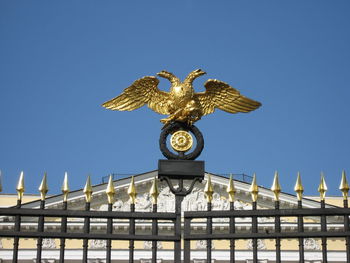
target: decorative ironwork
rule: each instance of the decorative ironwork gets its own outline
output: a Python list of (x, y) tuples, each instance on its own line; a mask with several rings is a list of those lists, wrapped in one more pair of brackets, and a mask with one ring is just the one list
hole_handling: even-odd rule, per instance
[[(41, 194), (40, 209), (22, 208), (22, 202), (24, 191), (24, 175), (22, 171), (16, 190), (19, 192), (17, 206), (10, 208), (0, 208), (0, 216), (5, 216), (9, 219), (14, 218), (14, 229), (0, 229), (0, 238), (14, 238), (12, 262), (18, 262), (18, 249), (19, 240), (23, 238), (32, 238), (37, 239), (36, 262), (42, 262), (46, 260), (42, 258), (42, 249), (56, 249), (55, 239), (59, 239), (59, 262), (65, 262), (65, 239), (83, 239), (83, 255), (82, 262), (89, 262), (88, 253), (90, 249), (106, 250), (105, 260), (110, 263), (112, 259), (112, 240), (129, 240), (129, 262), (135, 262), (135, 241), (143, 241), (145, 246), (152, 250), (152, 258), (150, 262), (155, 262), (159, 260), (157, 251), (162, 248), (159, 242), (174, 242), (174, 262), (191, 263), (191, 241), (198, 241), (206, 251), (207, 263), (212, 259), (213, 241), (218, 240), (230, 240), (229, 262), (235, 262), (235, 242), (240, 239), (246, 240), (253, 254), (252, 263), (260, 262), (258, 251), (265, 248), (263, 245), (265, 240), (275, 240), (276, 262), (282, 262), (281, 253), (281, 239), (299, 239), (299, 262), (305, 262), (304, 250), (319, 249), (322, 254), (322, 262), (327, 262), (327, 240), (331, 238), (344, 238), (346, 242), (346, 259), (349, 263), (350, 255), (350, 232), (349, 219), (350, 213), (347, 196), (348, 187), (345, 172), (342, 173), (340, 188), (344, 196), (343, 207), (326, 208), (325, 197), (326, 185), (322, 174), (320, 188), (321, 200), (319, 208), (303, 208), (301, 195), (303, 190), (299, 173), (296, 185), (298, 208), (280, 208), (280, 197), (281, 187), (278, 181), (278, 173), (275, 173), (272, 190), (275, 195), (275, 207), (267, 209), (258, 209), (257, 204), (260, 189), (257, 184), (255, 174), (250, 189), (252, 196), (252, 208), (238, 210), (234, 208), (235, 189), (232, 175), (228, 181), (226, 192), (230, 206), (229, 210), (211, 210), (215, 200), (215, 189), (209, 174), (203, 193), (207, 198), (207, 211), (185, 211), (181, 218), (181, 202), (184, 197), (191, 192), (196, 182), (201, 181), (200, 177), (195, 177), (191, 182), (189, 188), (185, 188), (184, 179), (177, 179), (179, 184), (173, 185), (170, 178), (163, 174), (161, 178), (169, 184), (169, 190), (175, 194), (175, 212), (158, 212), (157, 203), (159, 193), (157, 177), (153, 179), (149, 194), (152, 199), (152, 210), (148, 212), (135, 210), (136, 189), (135, 178), (132, 177), (128, 191), (130, 198), (130, 206), (128, 211), (112, 211), (115, 192), (113, 182), (111, 178), (106, 186), (108, 206), (108, 211), (90, 211), (90, 205), (93, 190), (89, 176), (84, 188), (85, 200), (85, 210), (77, 210), (67, 209), (68, 184), (67, 173), (65, 175), (62, 191), (62, 209), (46, 209), (47, 178), (45, 173), (39, 189)], [(298, 231), (282, 231), (281, 217), (297, 217)], [(38, 219), (37, 231), (26, 230), (21, 232), (21, 218), (29, 216)], [(84, 220), (82, 232), (67, 232), (67, 218), (80, 218)], [(310, 232), (304, 232), (304, 221), (305, 217), (319, 217), (321, 228)], [(139, 233), (135, 231), (135, 220), (146, 220), (151, 221), (151, 234)], [(61, 225), (59, 231), (44, 231), (45, 223), (44, 218), (57, 218), (61, 220)], [(251, 232), (236, 232), (237, 218), (249, 218), (251, 223)], [(90, 223), (96, 219), (105, 219), (107, 223), (105, 233), (90, 231)], [(332, 230), (327, 221), (336, 216), (344, 219), (344, 231)], [(129, 232), (114, 231), (113, 227), (113, 220), (126, 220), (129, 224)], [(274, 231), (261, 231), (261, 218), (271, 218), (274, 222)], [(159, 233), (159, 226), (165, 221), (173, 225), (175, 231), (171, 234), (163, 235)], [(194, 232), (193, 224), (197, 224), (199, 219), (206, 219), (206, 232)], [(228, 231), (213, 232), (216, 222), (228, 226)], [(181, 255), (181, 240), (184, 240), (183, 259)], [(322, 240), (319, 245), (316, 241), (318, 239)], [(182, 235), (182, 218), (184, 222)]]

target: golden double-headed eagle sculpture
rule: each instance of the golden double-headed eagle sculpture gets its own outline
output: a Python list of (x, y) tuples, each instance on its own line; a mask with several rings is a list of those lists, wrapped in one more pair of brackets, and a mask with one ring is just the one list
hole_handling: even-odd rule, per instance
[(172, 73), (165, 71), (157, 73), (158, 76), (168, 79), (172, 85), (169, 93), (158, 89), (159, 80), (153, 76), (147, 76), (137, 80), (129, 87), (124, 90), (122, 94), (104, 103), (102, 106), (108, 109), (123, 111), (132, 111), (146, 104), (155, 112), (169, 116), (160, 121), (166, 125), (174, 121), (184, 122), (191, 126), (195, 122), (201, 119), (201, 117), (214, 112), (216, 108), (220, 109), (229, 113), (236, 113), (241, 112), (246, 113), (254, 110), (261, 106), (261, 103), (248, 98), (242, 95), (235, 89), (226, 83), (215, 79), (208, 79), (204, 85), (207, 91), (195, 93), (192, 83), (198, 77), (207, 73), (199, 69), (190, 73), (183, 82)]

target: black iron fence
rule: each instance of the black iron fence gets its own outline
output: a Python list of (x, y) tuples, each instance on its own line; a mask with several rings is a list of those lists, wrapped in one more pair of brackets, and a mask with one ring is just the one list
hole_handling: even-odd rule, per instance
[[(176, 199), (175, 212), (157, 212), (157, 205), (158, 190), (156, 177), (150, 191), (153, 202), (152, 211), (148, 212), (135, 211), (136, 189), (132, 178), (128, 192), (130, 199), (130, 206), (129, 211), (112, 211), (114, 199), (114, 188), (112, 178), (108, 182), (106, 193), (108, 197), (108, 211), (90, 211), (92, 191), (89, 178), (84, 189), (86, 200), (84, 210), (69, 210), (67, 199), (68, 187), (63, 187), (62, 209), (45, 209), (46, 177), (40, 188), (42, 196), (39, 209), (22, 208), (22, 200), (24, 188), (23, 183), (19, 182), (17, 189), (18, 193), (18, 201), (16, 207), (6, 208), (0, 208), (0, 214), (2, 218), (6, 217), (9, 222), (14, 224), (13, 228), (0, 230), (0, 237), (13, 239), (13, 253), (12, 262), (18, 262), (19, 243), (20, 239), (33, 238), (37, 240), (36, 257), (36, 262), (42, 262), (43, 239), (50, 238), (60, 239), (59, 256), (59, 262), (65, 262), (66, 240), (71, 239), (83, 240), (82, 250), (83, 250), (82, 262), (88, 262), (89, 248), (89, 240), (106, 240), (105, 257), (106, 262), (112, 262), (112, 240), (121, 240), (129, 242), (129, 262), (137, 262), (134, 258), (135, 250), (135, 241), (151, 241), (152, 263), (157, 262), (157, 241), (173, 242), (174, 262), (193, 263), (191, 241), (200, 240), (206, 240), (206, 262), (212, 262), (213, 240), (228, 240), (230, 245), (229, 250), (228, 262), (237, 262), (235, 245), (237, 240), (252, 240), (252, 262), (259, 263), (258, 241), (262, 239), (275, 240), (275, 262), (283, 262), (281, 247), (281, 241), (285, 239), (297, 239), (299, 246), (299, 257), (298, 262), (305, 262), (304, 243), (305, 238), (317, 238), (321, 239), (322, 262), (328, 262), (328, 256), (327, 240), (334, 238), (344, 239), (346, 244), (344, 262), (350, 262), (350, 228), (349, 223), (350, 209), (348, 205), (347, 195), (349, 188), (344, 173), (340, 189), (344, 196), (343, 207), (326, 208), (325, 195), (326, 188), (323, 176), (319, 189), (321, 199), (319, 208), (304, 208), (302, 196), (303, 189), (299, 177), (295, 189), (298, 196), (298, 206), (294, 209), (280, 209), (279, 195), (281, 191), (276, 174), (272, 190), (275, 195), (275, 209), (258, 209), (257, 203), (259, 190), (254, 177), (250, 189), (253, 201), (251, 210), (234, 210), (235, 187), (231, 177), (227, 188), (230, 204), (229, 210), (212, 211), (212, 197), (214, 192), (209, 175), (204, 190), (207, 200), (207, 211), (185, 211), (182, 219), (181, 214), (181, 202), (184, 196), (192, 191), (195, 181), (191, 182), (191, 187), (184, 191), (183, 179), (179, 179), (178, 188), (172, 185), (173, 190), (178, 193)], [(297, 217), (297, 231), (285, 231), (281, 222), (281, 217)], [(71, 218), (80, 218), (83, 222), (83, 230), (79, 232), (68, 232), (67, 228)], [(91, 222), (95, 219), (103, 219), (106, 225), (106, 233), (96, 233), (91, 231)], [(35, 218), (37, 223), (36, 231), (22, 231), (22, 219), (28, 217)], [(258, 218), (272, 218), (274, 222), (273, 231), (260, 231)], [(320, 229), (315, 231), (305, 231), (305, 218), (315, 218), (319, 218)], [(243, 232), (237, 231), (237, 218), (249, 218), (250, 232)], [(49, 218), (59, 219), (60, 225), (59, 231), (44, 231)], [(151, 227), (151, 233), (137, 232), (135, 226), (139, 220), (146, 220)], [(224, 224), (228, 225), (228, 231), (219, 233), (213, 232), (213, 227), (216, 223), (215, 219), (225, 219)], [(158, 227), (165, 222), (172, 225), (173, 233), (161, 234)], [(193, 232), (193, 225), (204, 221), (206, 225), (204, 233)], [(329, 230), (329, 219), (334, 223), (335, 216), (338, 225), (343, 224), (342, 231)], [(115, 230), (116, 219), (128, 224), (127, 231), (121, 231)]]

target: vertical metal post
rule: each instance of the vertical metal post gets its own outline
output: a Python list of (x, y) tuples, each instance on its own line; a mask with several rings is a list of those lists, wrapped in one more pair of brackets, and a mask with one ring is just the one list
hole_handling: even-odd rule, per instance
[[(36, 261), (37, 263), (41, 263), (42, 253), (42, 237), (39, 237), (37, 241), (37, 252)], [(44, 231), (44, 218), (43, 216), (39, 216), (38, 223), (38, 232), (41, 233)], [(45, 200), (41, 200), (40, 205), (40, 209), (44, 209), (45, 205)]]
[[(158, 241), (154, 240), (152, 242), (152, 263), (156, 263), (157, 261), (157, 242)], [(158, 234), (158, 232), (157, 219), (152, 219), (152, 236), (157, 236)], [(157, 212), (157, 205), (155, 202), (152, 207), (152, 212), (155, 213)]]
[[(106, 261), (107, 263), (111, 263), (111, 254), (112, 240), (110, 239), (109, 238), (106, 242)], [(107, 234), (112, 234), (113, 230), (113, 220), (112, 218), (108, 218), (107, 221)], [(114, 204), (110, 203), (108, 205), (108, 211), (111, 212), (112, 210), (113, 205)]]
[[(64, 263), (65, 244), (66, 239), (64, 238), (60, 238), (60, 252), (59, 263)], [(61, 233), (66, 233), (67, 231), (67, 218), (66, 216), (62, 216), (61, 223)], [(64, 201), (63, 204), (63, 210), (67, 210), (67, 201)]]
[[(135, 240), (131, 239), (129, 241), (129, 263), (133, 263), (134, 261), (134, 241)], [(133, 218), (130, 219), (129, 234), (131, 235), (135, 235), (135, 219)], [(136, 204), (132, 203), (130, 205), (130, 210), (131, 212), (135, 212), (135, 205)]]
[[(348, 235), (346, 238), (346, 248), (347, 262), (350, 262), (350, 238)], [(349, 224), (349, 215), (345, 215), (344, 218), (344, 230), (345, 232), (349, 232), (350, 229)], [(348, 208), (348, 200), (344, 198), (343, 203), (344, 208)]]
[[(230, 263), (234, 263), (235, 261), (235, 239), (230, 239)], [(235, 232), (235, 217), (230, 217), (230, 223), (229, 228), (230, 234), (234, 234)], [(230, 202), (230, 211), (234, 211), (234, 202)]]
[[(184, 240), (184, 263), (190, 263), (191, 255), (190, 257), (191, 247), (191, 240)], [(191, 234), (191, 219), (189, 218), (185, 218), (184, 227), (184, 235), (186, 236)]]
[[(14, 237), (13, 252), (13, 263), (17, 263), (18, 261), (18, 253), (19, 241), (19, 237)], [(15, 220), (15, 224), (14, 228), (15, 232), (19, 232), (21, 227), (21, 217), (18, 215), (16, 215)], [(16, 208), (19, 209), (21, 208), (21, 199), (18, 199), (17, 202)]]
[[(258, 263), (258, 256), (257, 243), (257, 239), (255, 238), (252, 239), (253, 249), (253, 263)], [(254, 216), (252, 218), (252, 233), (258, 233), (258, 229), (257, 218), (258, 217)], [(257, 202), (253, 202), (252, 205), (252, 210), (256, 210), (257, 208)]]
[[(84, 239), (83, 242), (83, 263), (87, 263), (88, 257), (88, 239)], [(84, 234), (88, 234), (90, 231), (90, 218), (88, 217), (87, 216), (84, 220)], [(85, 207), (85, 211), (89, 211), (90, 209), (90, 202), (86, 202)]]
[[(299, 261), (300, 263), (304, 263), (305, 260), (304, 255), (304, 238), (300, 237), (298, 240), (299, 244)], [(301, 216), (299, 215), (297, 220), (298, 224), (298, 232), (303, 234), (304, 230), (303, 216)], [(302, 200), (298, 200), (298, 209), (302, 209)]]
[[(206, 247), (207, 245), (207, 262), (209, 262), (210, 263), (212, 259), (212, 243), (211, 239), (207, 239), (206, 242), (207, 242)], [(207, 219), (207, 235), (211, 235), (212, 233), (212, 219), (213, 218), (209, 217)], [(211, 202), (207, 202), (207, 210), (209, 213), (212, 209), (212, 204)]]
[[(281, 242), (280, 238), (276, 238), (276, 263), (280, 263), (281, 261)], [(280, 233), (281, 231), (280, 220), (280, 216), (276, 216), (275, 219), (275, 231), (276, 233)], [(277, 199), (277, 201), (275, 201), (275, 210), (279, 210), (280, 208), (280, 203)]]
[[(181, 237), (181, 205), (184, 198), (184, 196), (180, 194), (175, 194), (175, 212), (176, 216), (175, 225), (175, 236), (180, 237)], [(181, 262), (181, 240), (179, 240), (174, 242), (174, 262)], [(179, 187), (183, 188), (183, 180), (178, 180), (182, 183), (179, 184)]]
[[(322, 241), (322, 253), (323, 263), (327, 263), (327, 238), (323, 236), (321, 239)], [(327, 216), (323, 215), (321, 217), (321, 230), (322, 232), (326, 232), (327, 230), (327, 224), (326, 217)], [(323, 200), (321, 200), (321, 208), (324, 209), (325, 209), (325, 201)]]

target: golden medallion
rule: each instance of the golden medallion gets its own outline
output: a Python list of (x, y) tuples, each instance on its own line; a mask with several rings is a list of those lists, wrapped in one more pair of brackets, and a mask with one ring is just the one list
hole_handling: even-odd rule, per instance
[(177, 131), (171, 136), (170, 141), (172, 148), (176, 151), (181, 152), (185, 152), (192, 148), (193, 143), (193, 139), (191, 134), (190, 133), (186, 131), (180, 130), (181, 131)]

